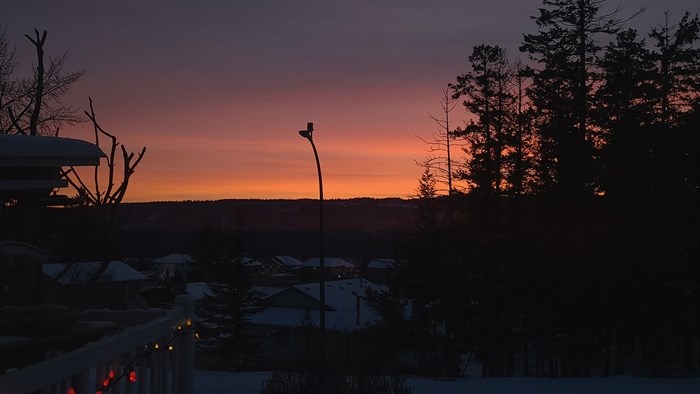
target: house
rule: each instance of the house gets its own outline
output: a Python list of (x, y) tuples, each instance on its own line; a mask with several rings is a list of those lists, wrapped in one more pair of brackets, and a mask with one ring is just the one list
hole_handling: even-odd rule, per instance
[(176, 272), (183, 274), (189, 270), (191, 264), (194, 262), (191, 256), (188, 254), (171, 253), (169, 254), (158, 258), (152, 261), (161, 277), (170, 277), (174, 276)]
[(274, 256), (272, 260), (276, 261), (284, 267), (289, 270), (295, 270), (299, 269), (302, 265), (303, 263), (299, 260), (291, 256)]
[[(120, 261), (111, 261), (104, 267), (102, 262), (85, 262), (65, 264), (42, 264), (42, 271), (50, 280), (47, 289), (46, 297), (56, 303), (61, 303), (66, 305), (88, 307), (108, 307), (120, 309), (142, 304), (139, 297), (143, 283), (147, 280), (146, 276)], [(87, 298), (85, 294), (91, 294)]]
[(289, 363), (295, 363), (301, 353), (309, 352), (309, 333), (317, 332), (320, 322), (321, 306), (325, 311), (325, 321), (327, 346), (339, 357), (353, 362), (365, 357), (367, 352), (373, 349), (371, 345), (374, 325), (381, 319), (377, 312), (367, 301), (367, 290), (381, 292), (386, 291), (385, 287), (360, 278), (354, 278), (325, 282), (325, 305), (320, 303), (320, 288), (318, 283), (309, 283), (292, 286), (279, 290), (264, 298), (261, 302), (264, 308), (249, 317), (249, 322), (255, 334), (267, 339), (263, 344), (263, 351), (271, 366)]
[(241, 259), (241, 263), (245, 272), (249, 275), (254, 277), (258, 276), (262, 276), (264, 272), (264, 267), (263, 263), (257, 260), (248, 257), (244, 257)]
[[(55, 190), (68, 186), (68, 181), (61, 176), (61, 169), (65, 166), (97, 166), (101, 157), (106, 157), (99, 147), (89, 142), (67, 138), (39, 136), (0, 134), (0, 224), (0, 286), (0, 307), (6, 305), (25, 306), (36, 305), (42, 303), (41, 290), (36, 278), (40, 277), (41, 265), (48, 261), (49, 253), (31, 245), (40, 211), (38, 207), (67, 205), (73, 203), (73, 199), (57, 194)], [(4, 204), (11, 201), (17, 202), (11, 206)]]
[[(333, 257), (324, 257), (324, 268), (326, 280), (338, 279), (347, 277), (353, 275), (355, 269), (354, 265), (341, 258)], [(306, 260), (302, 263), (301, 268), (303, 278), (310, 281), (317, 280), (319, 276), (318, 272), (320, 265), (320, 259), (317, 257)]]
[(367, 266), (366, 273), (368, 279), (376, 283), (380, 283), (384, 284), (388, 283), (390, 273), (394, 267), (395, 262), (393, 259), (379, 258), (375, 258), (370, 260)]

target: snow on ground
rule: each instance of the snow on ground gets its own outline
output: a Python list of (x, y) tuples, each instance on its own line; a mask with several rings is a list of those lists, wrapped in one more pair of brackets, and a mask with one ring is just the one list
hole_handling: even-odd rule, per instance
[[(448, 380), (437, 380), (428, 378), (408, 377), (407, 384), (414, 387), (414, 394), (491, 394), (506, 393), (529, 394), (693, 394), (700, 393), (700, 378), (684, 379), (659, 379), (618, 376), (607, 378), (554, 379), (540, 378), (471, 378)], [(195, 375), (195, 394), (223, 393), (250, 394), (258, 394), (263, 384), (270, 376), (271, 372), (235, 373), (196, 370)]]

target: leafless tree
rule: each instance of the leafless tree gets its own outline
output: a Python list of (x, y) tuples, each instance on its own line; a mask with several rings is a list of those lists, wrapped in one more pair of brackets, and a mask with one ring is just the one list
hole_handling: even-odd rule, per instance
[[(77, 192), (78, 196), (85, 205), (93, 208), (97, 216), (96, 221), (100, 238), (104, 243), (104, 265), (94, 274), (95, 281), (104, 271), (108, 265), (112, 239), (113, 239), (118, 209), (126, 193), (130, 179), (138, 165), (141, 161), (146, 151), (145, 145), (138, 153), (129, 152), (124, 145), (120, 143), (115, 135), (105, 130), (99, 123), (90, 97), (89, 102), (90, 111), (84, 113), (93, 125), (95, 144), (102, 149), (101, 142), (106, 138), (109, 144), (106, 162), (106, 174), (100, 174), (99, 167), (95, 167), (93, 175), (92, 182), (84, 180), (76, 169), (72, 167), (62, 171), (62, 175)], [(117, 149), (121, 151), (121, 160), (118, 159)]]
[(84, 74), (83, 70), (72, 72), (64, 72), (63, 68), (66, 57), (65, 53), (56, 57), (49, 57), (47, 65), (45, 59), (44, 48), (47, 36), (47, 31), (40, 32), (35, 28), (35, 36), (25, 35), (35, 48), (37, 62), (31, 79), (14, 79), (13, 75), (17, 64), (15, 60), (15, 51), (9, 47), (6, 37), (6, 30), (3, 26), (0, 30), (0, 133), (10, 133), (36, 135), (57, 135), (61, 127), (65, 125), (73, 125), (84, 120), (76, 108), (60, 104), (60, 100), (80, 78)]
[(415, 162), (421, 167), (428, 169), (433, 175), (437, 183), (446, 186), (446, 188), (437, 187), (437, 192), (444, 192), (448, 195), (452, 195), (454, 191), (465, 189), (459, 185), (455, 185), (453, 177), (453, 162), (451, 148), (455, 146), (462, 146), (461, 142), (455, 140), (455, 131), (450, 129), (450, 120), (449, 115), (458, 103), (458, 99), (453, 98), (448, 89), (443, 89), (443, 97), (439, 100), (443, 114), (442, 118), (433, 115), (429, 113), (428, 116), (437, 123), (439, 129), (433, 133), (429, 139), (418, 136), (418, 138), (426, 144), (427, 158)]

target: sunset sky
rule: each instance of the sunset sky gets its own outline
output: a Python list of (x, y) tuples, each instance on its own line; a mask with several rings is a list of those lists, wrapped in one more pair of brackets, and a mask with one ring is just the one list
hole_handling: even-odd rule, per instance
[[(524, 33), (536, 32), (530, 17), (537, 14), (541, 0), (309, 1), (29, 1), (3, 0), (0, 10), (0, 23), (6, 25), (8, 41), (17, 45), (18, 74), (29, 75), (33, 48), (24, 36), (35, 28), (48, 30), (46, 49), (48, 56), (68, 52), (67, 69), (87, 72), (63, 101), (85, 109), (91, 96), (100, 122), (134, 152), (147, 145), (146, 156), (133, 177), (126, 201), (244, 198), (318, 198), (317, 174), (311, 146), (296, 133), (311, 120), (317, 128), (314, 135), (323, 170), (326, 198), (408, 196), (414, 193), (421, 170), (413, 161), (425, 157), (424, 145), (416, 136), (428, 137), (437, 127), (427, 113), (440, 114), (440, 91), (466, 69), (466, 59), (475, 44), (496, 44), (506, 48), (511, 58), (526, 59), (517, 49)], [(643, 7), (647, 10), (629, 24), (643, 32), (663, 22), (663, 12), (668, 9), (674, 22), (687, 10), (697, 13), (700, 7), (696, 0), (610, 0), (607, 6), (621, 5), (626, 16)], [(88, 123), (61, 131), (62, 136), (92, 140), (92, 128)], [(467, 113), (461, 108), (453, 112), (456, 126), (466, 119)]]

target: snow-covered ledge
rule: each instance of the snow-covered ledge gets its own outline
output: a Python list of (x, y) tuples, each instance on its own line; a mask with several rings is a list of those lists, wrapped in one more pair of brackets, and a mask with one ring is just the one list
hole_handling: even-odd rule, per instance
[(194, 354), (194, 301), (187, 295), (176, 296), (175, 306), (164, 315), (147, 323), (129, 328), (115, 335), (106, 337), (70, 352), (33, 365), (0, 375), (0, 394), (23, 394), (37, 391), (80, 394), (104, 391), (112, 393), (160, 393), (193, 394)]

